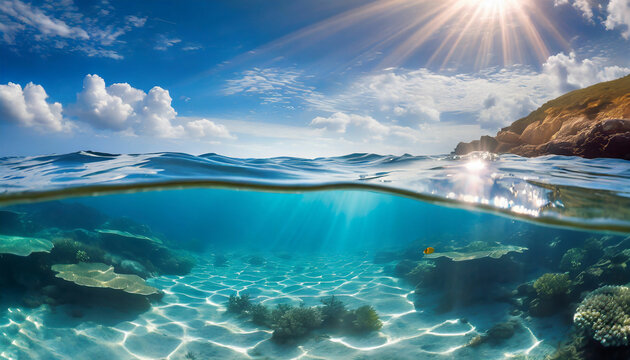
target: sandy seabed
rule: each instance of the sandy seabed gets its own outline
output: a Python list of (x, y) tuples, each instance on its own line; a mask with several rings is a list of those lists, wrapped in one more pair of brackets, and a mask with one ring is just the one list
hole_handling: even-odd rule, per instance
[[(80, 308), (68, 305), (52, 308), (46, 305), (33, 309), (3, 306), (0, 311), (0, 359), (185, 359), (189, 351), (197, 359), (517, 359), (542, 359), (552, 352), (569, 328), (553, 319), (527, 321), (517, 318), (524, 326), (512, 338), (498, 345), (487, 343), (474, 348), (464, 346), (475, 336), (498, 322), (509, 320), (509, 305), (502, 303), (481, 304), (440, 314), (434, 312), (438, 296), (418, 296), (413, 293), (413, 287), (396, 278), (387, 275), (382, 266), (373, 264), (370, 256), (314, 256), (294, 257), (287, 260), (269, 256), (265, 266), (251, 266), (242, 258), (228, 255), (229, 267), (214, 267), (211, 262), (202, 258), (188, 276), (166, 276), (150, 279), (149, 283), (165, 292), (165, 297), (144, 313), (126, 313), (106, 308)], [(323, 297), (334, 295), (353, 308), (368, 304), (373, 306), (382, 318), (383, 328), (377, 332), (361, 335), (349, 335), (336, 332), (317, 332), (294, 345), (279, 345), (271, 341), (271, 330), (256, 326), (248, 320), (226, 312), (226, 303), (230, 294), (248, 292), (253, 302), (269, 305), (284, 303), (318, 305)], [(78, 312), (84, 315), (80, 319), (69, 315)]]

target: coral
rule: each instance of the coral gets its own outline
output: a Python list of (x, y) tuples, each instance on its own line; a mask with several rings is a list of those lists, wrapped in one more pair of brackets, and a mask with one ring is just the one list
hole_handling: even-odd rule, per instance
[(0, 235), (0, 254), (11, 254), (19, 256), (28, 256), (32, 253), (37, 252), (49, 252), (53, 247), (53, 243), (48, 240), (44, 239), (26, 237), (6, 235)]
[(75, 257), (77, 261), (82, 262), (87, 262), (91, 259), (90, 258), (86, 251), (82, 250), (77, 250)]
[(464, 247), (452, 251), (440, 253), (437, 252), (424, 256), (425, 258), (434, 259), (445, 257), (457, 262), (462, 261), (477, 260), (475, 259), (489, 258), (498, 259), (511, 252), (522, 253), (529, 248), (511, 245), (506, 245), (498, 243), (491, 243), (479, 241), (474, 241)]
[(577, 326), (586, 329), (590, 335), (604, 346), (628, 346), (630, 335), (630, 288), (623, 286), (604, 286), (592, 292), (581, 302), (576, 311), (574, 317), (574, 321)]
[(319, 327), (322, 323), (322, 317), (319, 308), (313, 307), (297, 307), (286, 311), (274, 326), (274, 330), (272, 335), (272, 339), (280, 343), (284, 343), (291, 340), (305, 336), (311, 331)]
[(138, 276), (134, 275), (118, 274), (114, 272), (114, 268), (108, 265), (100, 263), (80, 263), (78, 264), (57, 264), (52, 266), (51, 270), (57, 272), (56, 277), (76, 284), (82, 286), (100, 288), (107, 288), (124, 291), (131, 294), (146, 295), (150, 295), (159, 293), (157, 289), (146, 284), (144, 280)]
[(382, 328), (382, 323), (380, 320), (378, 315), (372, 306), (364, 305), (349, 313), (344, 320), (344, 326), (348, 327), (354, 331), (361, 332), (377, 331)]
[(586, 250), (578, 248), (571, 248), (564, 254), (561, 260), (560, 265), (561, 270), (570, 272), (575, 273), (582, 270), (585, 266), (585, 258), (587, 253)]
[(571, 286), (571, 282), (569, 277), (567, 274), (555, 273), (545, 273), (534, 282), (534, 288), (539, 297), (545, 299), (551, 299), (567, 295)]
[(251, 309), (252, 305), (250, 299), (250, 294), (245, 293), (240, 296), (234, 295), (230, 295), (227, 307), (227, 311), (232, 313), (243, 314), (247, 312)]
[(333, 296), (326, 298), (320, 300), (323, 305), (321, 308), (321, 312), (324, 326), (332, 327), (336, 327), (340, 325), (347, 312), (347, 310), (343, 302), (337, 299)]

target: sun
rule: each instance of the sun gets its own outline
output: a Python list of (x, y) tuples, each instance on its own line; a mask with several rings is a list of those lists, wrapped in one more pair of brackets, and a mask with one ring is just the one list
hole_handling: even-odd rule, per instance
[(257, 49), (256, 53), (281, 48), (286, 51), (300, 51), (310, 44), (318, 44), (329, 39), (343, 37), (347, 34), (356, 34), (358, 29), (364, 29), (363, 34), (352, 46), (340, 50), (360, 54), (351, 61), (359, 62), (373, 53), (382, 54), (377, 66), (383, 68), (394, 67), (403, 64), (411, 57), (428, 58), (426, 66), (445, 68), (450, 68), (453, 64), (472, 63), (475, 68), (481, 69), (489, 66), (521, 64), (528, 60), (535, 58), (542, 63), (550, 56), (550, 41), (557, 47), (568, 49), (569, 45), (548, 15), (549, 0), (374, 0), (362, 6), (357, 7), (299, 30)]
[(511, 0), (461, 0), (474, 5), (492, 9), (495, 8), (499, 8), (501, 7), (513, 5), (515, 1)]

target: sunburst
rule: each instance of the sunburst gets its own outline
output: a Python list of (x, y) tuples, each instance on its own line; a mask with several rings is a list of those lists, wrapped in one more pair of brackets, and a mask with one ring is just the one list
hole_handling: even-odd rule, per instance
[(473, 58), (476, 69), (486, 67), (490, 63), (508, 65), (522, 62), (524, 58), (534, 56), (542, 62), (550, 55), (548, 43), (550, 39), (566, 49), (568, 44), (541, 7), (546, 0), (378, 0), (345, 12), (292, 33), (257, 50), (257, 54), (269, 50), (282, 51), (286, 54), (302, 51), (311, 44), (317, 43), (363, 28), (370, 29), (374, 23), (379, 29), (356, 39), (351, 46), (344, 47), (343, 51), (359, 54), (378, 51), (383, 53), (380, 67), (399, 66), (416, 54), (423, 53), (429, 64), (445, 66), (452, 62), (458, 63)]

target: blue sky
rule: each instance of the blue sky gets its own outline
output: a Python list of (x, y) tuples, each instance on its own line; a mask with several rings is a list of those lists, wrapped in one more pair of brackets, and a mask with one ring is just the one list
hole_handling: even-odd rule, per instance
[(468, 141), (485, 134), (491, 134), (566, 91), (630, 74), (630, 0), (359, 0), (104, 1), (46, 1), (0, 0), (0, 155), (29, 155), (90, 150), (116, 153), (170, 151), (198, 154), (213, 152), (239, 157), (295, 156), (312, 157), (338, 155), (355, 152), (430, 154), (449, 153), (459, 141)]

